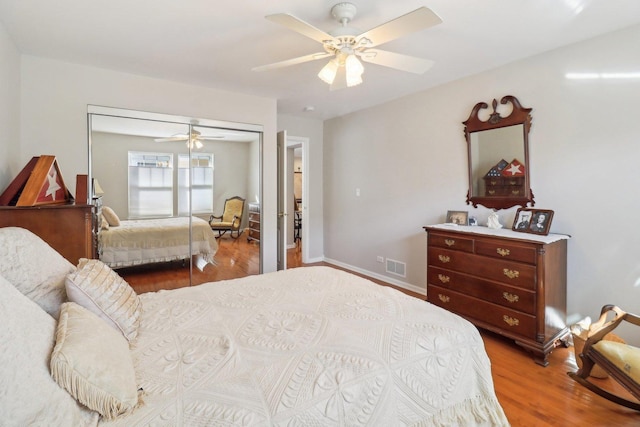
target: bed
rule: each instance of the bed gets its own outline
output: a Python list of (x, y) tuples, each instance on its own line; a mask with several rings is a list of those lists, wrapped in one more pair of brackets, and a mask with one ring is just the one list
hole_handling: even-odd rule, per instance
[[(112, 268), (117, 268), (185, 259), (189, 253), (189, 217), (177, 217), (173, 218), (135, 220), (120, 220), (118, 226), (111, 226), (107, 229), (102, 229), (99, 236), (100, 259)], [(218, 246), (215, 236), (207, 221), (197, 217), (192, 217), (192, 255), (199, 257), (206, 262), (212, 262)]]
[[(164, 426), (229, 425), (258, 426), (501, 426), (509, 424), (494, 392), (490, 363), (477, 328), (462, 318), (426, 302), (343, 271), (327, 267), (306, 267), (166, 291), (135, 295), (115, 273), (98, 260), (84, 260), (75, 268), (26, 229), (0, 229), (0, 323), (4, 350), (0, 355), (4, 369), (0, 390), (0, 411), (9, 425), (29, 425), (35, 420), (43, 425)], [(100, 365), (94, 368), (109, 374), (95, 380), (115, 381), (122, 365), (131, 364), (131, 369), (119, 383), (131, 382), (137, 395), (124, 413), (101, 415), (86, 408), (72, 392), (79, 381), (71, 381), (71, 389), (62, 388), (52, 379), (58, 347), (69, 341), (59, 333), (69, 321), (69, 308), (84, 309), (72, 296), (70, 282), (77, 283), (79, 277), (91, 278), (87, 291), (104, 286), (96, 278), (104, 273), (115, 280), (139, 310), (121, 329), (99, 324), (104, 321), (93, 314), (88, 331), (81, 335), (82, 356), (97, 366), (119, 356), (128, 359), (109, 370)], [(130, 340), (117, 354), (104, 358), (97, 347), (106, 344), (112, 353), (117, 346), (106, 343), (114, 336), (127, 343), (121, 332)], [(83, 275), (88, 265), (101, 270), (100, 275)], [(61, 281), (66, 284), (67, 295), (58, 291)], [(47, 261), (33, 266), (33, 258)]]

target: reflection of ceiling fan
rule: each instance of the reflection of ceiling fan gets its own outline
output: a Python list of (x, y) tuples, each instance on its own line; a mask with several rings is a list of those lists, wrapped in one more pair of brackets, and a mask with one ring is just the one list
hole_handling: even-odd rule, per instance
[(433, 61), (373, 48), (408, 34), (434, 26), (443, 21), (427, 7), (422, 7), (363, 33), (348, 25), (356, 14), (356, 6), (350, 3), (345, 2), (334, 5), (330, 12), (342, 26), (327, 33), (289, 14), (282, 13), (266, 16), (266, 19), (279, 24), (321, 43), (325, 51), (253, 68), (254, 71), (270, 70), (324, 58), (333, 57), (318, 75), (322, 80), (331, 85), (331, 90), (354, 86), (361, 83), (364, 68), (360, 60), (371, 63), (418, 74), (424, 73), (433, 65)]
[(186, 134), (177, 134), (170, 137), (162, 138), (157, 138), (153, 140), (156, 142), (164, 142), (183, 141), (187, 141), (187, 146), (192, 149), (196, 148), (199, 149), (203, 147), (202, 140), (219, 140), (224, 139), (224, 136), (202, 136), (200, 132), (192, 128), (190, 136)]

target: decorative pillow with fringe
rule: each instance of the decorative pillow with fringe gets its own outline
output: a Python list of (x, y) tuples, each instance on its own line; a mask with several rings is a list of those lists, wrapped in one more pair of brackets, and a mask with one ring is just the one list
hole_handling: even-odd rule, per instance
[(62, 304), (56, 334), (56, 343), (51, 356), (50, 365), (52, 378), (81, 403), (109, 420), (132, 412), (141, 402), (136, 382), (134, 366), (126, 339), (94, 314), (76, 303), (70, 302)]
[(0, 276), (0, 372), (0, 426), (58, 426), (97, 427), (99, 415), (82, 405), (52, 379), (49, 367), (49, 361), (55, 342), (56, 321), (33, 301), (24, 295), (4, 278)]
[(91, 311), (123, 334), (126, 339), (130, 341), (135, 338), (140, 321), (141, 305), (138, 296), (127, 282), (108, 266), (99, 260), (81, 258), (76, 271), (67, 275), (65, 284), (68, 300), (77, 303)]

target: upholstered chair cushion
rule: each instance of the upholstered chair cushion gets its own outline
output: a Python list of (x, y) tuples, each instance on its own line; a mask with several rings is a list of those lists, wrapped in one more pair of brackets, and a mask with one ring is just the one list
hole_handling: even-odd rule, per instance
[(640, 386), (640, 348), (638, 348), (624, 343), (602, 340), (592, 346), (592, 348), (602, 355), (608, 360), (612, 362), (620, 371), (625, 373), (630, 378)]
[(38, 236), (26, 229), (15, 227), (0, 228), (0, 274), (21, 292), (40, 306), (48, 313), (56, 318), (61, 304), (66, 301), (65, 282), (66, 275), (75, 270), (74, 266)]
[(111, 326), (120, 331), (127, 340), (132, 340), (136, 335), (140, 320), (141, 308), (141, 303), (136, 293), (127, 282), (108, 266), (99, 260), (81, 258), (76, 271), (68, 275), (66, 279), (66, 290), (69, 300), (75, 302), (88, 309), (103, 319)]
[(102, 213), (105, 218), (110, 226), (119, 226), (120, 224), (120, 220), (118, 216), (113, 209), (105, 205), (102, 209)]
[(138, 406), (139, 399), (134, 367), (127, 340), (92, 312), (73, 302), (69, 302), (62, 305), (56, 333), (56, 343), (51, 356), (51, 374), (55, 381), (81, 403), (108, 419), (112, 419), (130, 412)]
[(56, 321), (40, 307), (20, 292), (4, 278), (0, 276), (0, 397), (0, 425), (7, 426), (96, 426), (99, 418), (97, 413), (89, 410), (81, 405), (52, 379), (49, 368), (50, 355), (54, 347)]
[(241, 218), (243, 213), (242, 211), (244, 206), (244, 199), (230, 199), (226, 201), (225, 205), (222, 219), (222, 223), (226, 223), (233, 224), (234, 218)]

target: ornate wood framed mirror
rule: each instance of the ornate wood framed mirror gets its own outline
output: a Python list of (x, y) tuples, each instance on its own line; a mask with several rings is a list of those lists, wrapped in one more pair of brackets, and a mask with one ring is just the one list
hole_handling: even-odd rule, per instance
[(466, 202), (476, 207), (480, 205), (493, 209), (502, 209), (518, 206), (535, 205), (534, 198), (530, 186), (528, 138), (531, 122), (531, 108), (523, 108), (517, 98), (509, 95), (502, 98), (499, 105), (495, 98), (492, 103), (493, 111), (489, 111), (487, 103), (481, 102), (474, 106), (469, 117), (465, 122), (465, 137), (468, 145), (469, 189)]

